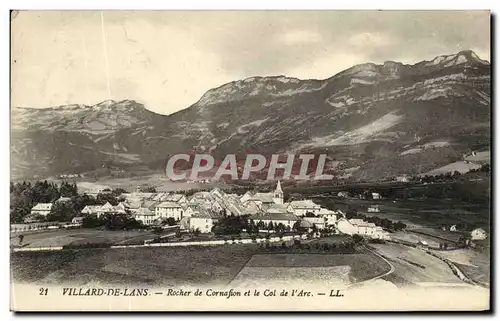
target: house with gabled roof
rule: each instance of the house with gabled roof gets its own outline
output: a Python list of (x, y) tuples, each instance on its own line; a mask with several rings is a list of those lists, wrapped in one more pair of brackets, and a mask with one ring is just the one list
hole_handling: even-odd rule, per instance
[(134, 219), (135, 219), (145, 225), (151, 225), (155, 223), (156, 223), (156, 218), (157, 220), (155, 213), (148, 208), (144, 207), (140, 207), (133, 215)]
[(321, 210), (321, 206), (317, 204), (316, 204), (311, 200), (300, 200), (296, 201), (291, 201), (289, 206), (293, 209), (293, 213), (298, 216), (303, 216), (307, 213), (311, 213), (316, 214)]
[(54, 203), (37, 203), (31, 210), (30, 214), (33, 215), (38, 215), (47, 216), (50, 212), (52, 208), (53, 204)]
[(170, 194), (164, 198), (164, 201), (167, 202), (172, 202), (177, 203), (182, 205), (183, 204), (187, 203), (187, 199), (185, 195), (183, 194)]
[(82, 209), (81, 214), (88, 215), (98, 215), (98, 214), (101, 210), (101, 205), (87, 205)]

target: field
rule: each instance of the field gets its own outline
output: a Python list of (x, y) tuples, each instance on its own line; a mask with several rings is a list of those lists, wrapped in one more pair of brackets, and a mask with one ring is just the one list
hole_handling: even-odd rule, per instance
[(434, 248), (439, 248), (439, 245), (444, 242), (443, 241), (439, 239), (425, 235), (419, 234), (414, 233), (406, 231), (400, 231), (392, 233), (391, 234), (391, 238), (395, 240), (400, 241), (416, 244), (421, 241), (423, 241), (427, 242), (428, 246)]
[[(442, 225), (450, 226), (460, 223), (468, 223), (488, 230), (490, 210), (489, 203), (472, 203), (448, 199), (411, 199), (405, 200), (401, 199), (393, 200), (389, 199), (375, 200), (349, 199), (340, 199), (333, 197), (317, 197), (313, 199), (319, 204), (332, 209), (339, 208), (351, 208), (367, 216), (374, 216), (388, 219), (392, 221), (401, 221), (406, 224), (410, 228), (418, 228), (425, 227), (438, 228)], [(378, 205), (381, 210), (377, 213), (368, 213), (367, 208), (372, 205)]]
[(261, 286), (267, 283), (274, 284), (281, 284), (285, 285), (292, 281), (307, 284), (311, 284), (346, 285), (371, 279), (390, 271), (390, 266), (381, 259), (371, 253), (367, 252), (363, 253), (336, 255), (326, 254), (262, 254), (254, 255), (231, 283), (235, 285), (256, 286)]
[(490, 281), (490, 250), (462, 249), (456, 249), (458, 250), (446, 251), (435, 251), (436, 254), (451, 261), (469, 278), (481, 284), (489, 285)]
[(261, 284), (265, 280), (282, 282), (307, 279), (311, 282), (320, 282), (349, 284), (370, 279), (385, 273), (390, 269), (386, 262), (370, 252), (344, 255), (320, 254), (259, 254), (260, 248), (254, 244), (246, 245), (228, 245), (209, 247), (160, 247), (142, 248), (65, 250), (56, 252), (24, 252), (12, 253), (11, 258), (12, 276), (14, 280), (42, 284), (71, 284), (78, 285), (101, 284), (115, 284), (169, 286), (180, 285), (214, 285), (234, 283), (256, 282)]
[(11, 267), (13, 279), (18, 281), (33, 282), (40, 284), (70, 284), (74, 285), (105, 284), (109, 285), (114, 284), (150, 286), (199, 285), (207, 285), (228, 284), (236, 275), (258, 249), (257, 245), (233, 245), (229, 246), (205, 247), (172, 247), (142, 248), (108, 249), (94, 249), (68, 250), (56, 252), (34, 252), (12, 253), (11, 258)]
[(464, 233), (458, 232), (453, 232), (446, 230), (437, 229), (435, 228), (434, 228), (423, 227), (411, 230), (414, 233), (423, 237), (427, 236), (428, 237), (434, 238), (439, 241), (440, 239), (441, 243), (446, 242), (450, 245), (449, 243), (455, 244), (460, 241), (459, 240), (461, 236), (465, 235)]
[[(130, 231), (112, 231), (95, 229), (80, 228), (76, 229), (62, 229), (38, 231), (35, 232), (11, 233), (11, 245), (17, 247), (19, 243), (18, 235), (23, 235), (24, 237), (22, 244), (23, 247), (52, 247), (90, 243), (100, 243), (127, 244), (133, 242), (138, 242), (158, 237), (158, 234), (155, 234), (151, 231), (144, 230)], [(170, 232), (164, 231), (165, 234)]]
[(413, 285), (426, 286), (433, 285), (448, 286), (465, 285), (456, 275), (455, 277), (448, 265), (439, 259), (430, 255), (419, 249), (397, 244), (370, 244), (378, 253), (382, 255), (395, 267), (395, 271), (384, 279), (392, 282), (398, 285)]

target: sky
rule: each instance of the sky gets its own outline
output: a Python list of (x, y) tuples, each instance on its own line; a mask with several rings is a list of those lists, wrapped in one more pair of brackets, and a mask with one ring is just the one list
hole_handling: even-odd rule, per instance
[(169, 114), (188, 107), (200, 99), (205, 92), (228, 82), (254, 76), (282, 75), (304, 79), (325, 79), (356, 64), (368, 62), (381, 63), (390, 60), (411, 64), (437, 56), (469, 49), (474, 51), (483, 59), (490, 61), (490, 15), (488, 11), (229, 11), (21, 11), (11, 19), (11, 106), (42, 108), (71, 104), (93, 105), (105, 100), (135, 100), (144, 104), (147, 109), (163, 114)]

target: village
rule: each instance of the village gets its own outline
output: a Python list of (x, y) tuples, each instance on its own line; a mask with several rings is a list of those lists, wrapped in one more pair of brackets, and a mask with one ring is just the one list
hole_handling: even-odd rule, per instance
[[(75, 227), (80, 226), (85, 218), (91, 216), (99, 218), (105, 215), (127, 215), (146, 226), (153, 227), (173, 225), (179, 225), (181, 230), (202, 233), (213, 233), (213, 228), (223, 216), (247, 216), (260, 230), (273, 231), (278, 228), (284, 231), (298, 230), (313, 231), (328, 230), (338, 234), (352, 235), (356, 234), (376, 239), (389, 239), (389, 233), (383, 230), (380, 226), (358, 219), (352, 219), (348, 220), (342, 210), (333, 210), (324, 208), (309, 199), (284, 202), (284, 194), (279, 180), (274, 191), (266, 193), (259, 192), (253, 193), (248, 191), (242, 195), (226, 193), (217, 187), (210, 191), (198, 192), (188, 197), (183, 194), (173, 193), (154, 193), (142, 192), (122, 193), (118, 198), (122, 200), (115, 206), (107, 202), (103, 205), (87, 205), (81, 211), (79, 216), (74, 217), (71, 222), (62, 226), (67, 227)], [(25, 222), (36, 223), (36, 217), (42, 220), (50, 214), (54, 204), (71, 201), (69, 197), (61, 197), (53, 203), (38, 203), (32, 208), (29, 218)], [(107, 191), (91, 191), (87, 195), (94, 197)], [(376, 211), (378, 207), (370, 207), (369, 211)], [(55, 228), (46, 224), (45, 228)]]
[[(146, 229), (165, 229), (176, 226), (180, 232), (208, 235), (233, 234), (233, 232), (221, 230), (220, 226), (226, 217), (244, 217), (248, 227), (260, 232), (272, 233), (277, 232), (305, 232), (316, 237), (333, 234), (348, 235), (358, 235), (367, 239), (384, 240), (391, 240), (394, 231), (405, 229), (406, 225), (400, 222), (391, 225), (395, 227), (389, 230), (369, 217), (347, 216), (345, 210), (338, 208), (326, 208), (309, 199), (286, 201), (279, 179), (273, 192), (257, 192), (247, 191), (243, 194), (226, 193), (221, 188), (214, 188), (209, 191), (200, 191), (188, 196), (180, 193), (156, 192), (144, 192), (138, 188), (136, 192), (115, 194), (116, 206), (107, 201), (102, 205), (86, 205), (68, 222), (53, 223), (48, 220), (58, 204), (70, 202), (71, 198), (62, 196), (52, 203), (38, 203), (32, 207), (29, 215), (24, 220), (25, 224), (11, 225), (11, 231), (18, 232), (41, 229), (78, 228), (91, 219), (100, 219), (119, 216), (133, 219)], [(83, 196), (93, 199), (104, 197), (112, 192), (108, 189), (86, 191)], [(470, 240), (482, 240), (486, 238), (486, 232), (480, 228), (470, 232)], [(381, 211), (377, 204), (366, 207), (367, 214), (375, 215)], [(382, 198), (379, 193), (374, 192), (370, 196), (374, 201)], [(428, 245), (424, 237), (416, 242), (424, 246)], [(347, 193), (341, 192), (338, 197), (348, 197)], [(452, 224), (449, 231), (456, 231), (456, 226)]]
[[(421, 213), (426, 213), (425, 204), (432, 209), (439, 205), (439, 201), (410, 200), (406, 202), (386, 197), (387, 193), (383, 188), (366, 190), (303, 194), (285, 192), (279, 180), (261, 189), (224, 189), (217, 187), (202, 190), (166, 192), (143, 184), (131, 193), (120, 188), (101, 187), (78, 192), (77, 183), (37, 181), (11, 184), (12, 215), (25, 211), (11, 222), (11, 249), (18, 266), (26, 266), (24, 259), (36, 259), (41, 256), (64, 259), (74, 254), (104, 257), (111, 255), (139, 262), (154, 257), (154, 263), (146, 268), (154, 270), (157, 264), (178, 272), (173, 274), (156, 271), (154, 280), (179, 284), (185, 281), (201, 280), (208, 283), (215, 275), (207, 277), (207, 264), (223, 275), (224, 282), (249, 282), (261, 274), (251, 268), (253, 264), (282, 266), (281, 257), (294, 257), (294, 266), (308, 266), (307, 260), (313, 256), (315, 264), (332, 268), (348, 266), (348, 282), (358, 282), (391, 274), (397, 278), (392, 281), (399, 286), (407, 284), (472, 284), (488, 287), (489, 281), (487, 254), (489, 236), (483, 228), (466, 226), (451, 217), (446, 224), (416, 224), (403, 218), (408, 217), (408, 206), (417, 201)], [(76, 270), (98, 269), (91, 274), (98, 276), (100, 269), (114, 269), (106, 259), (100, 267), (86, 264), (73, 266)], [(331, 281), (347, 276), (323, 275)], [(446, 216), (446, 202), (440, 208), (440, 216)], [(187, 264), (192, 270), (188, 273), (179, 267)], [(113, 280), (132, 271), (120, 271)], [(64, 266), (63, 270), (72, 269), (72, 265)], [(231, 267), (227, 270), (218, 268), (227, 265)], [(397, 216), (398, 209), (404, 216)]]

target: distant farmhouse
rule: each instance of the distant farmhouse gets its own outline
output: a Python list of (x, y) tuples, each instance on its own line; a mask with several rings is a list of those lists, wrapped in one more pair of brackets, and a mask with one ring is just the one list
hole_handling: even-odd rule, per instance
[(487, 238), (487, 234), (485, 230), (481, 228), (475, 228), (471, 233), (471, 240), (484, 240)]

